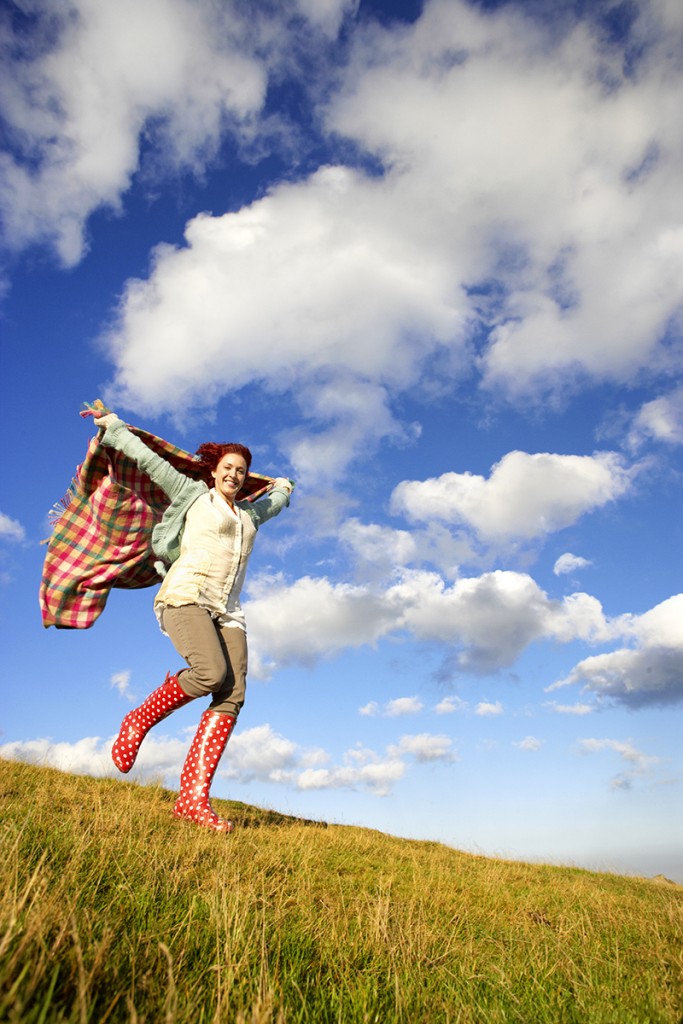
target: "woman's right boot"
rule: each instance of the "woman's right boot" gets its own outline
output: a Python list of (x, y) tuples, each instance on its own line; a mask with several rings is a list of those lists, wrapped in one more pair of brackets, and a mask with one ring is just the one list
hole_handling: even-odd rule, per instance
[(127, 773), (134, 765), (140, 745), (149, 730), (173, 711), (195, 699), (186, 694), (181, 688), (178, 682), (178, 674), (172, 675), (168, 672), (164, 683), (148, 696), (142, 705), (128, 713), (124, 718), (111, 752), (112, 760), (120, 772)]

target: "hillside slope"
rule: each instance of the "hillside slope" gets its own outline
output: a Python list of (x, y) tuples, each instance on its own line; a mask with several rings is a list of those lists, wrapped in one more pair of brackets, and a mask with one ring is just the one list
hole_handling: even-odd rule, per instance
[(218, 836), (171, 818), (172, 792), (115, 780), (96, 780), (14, 762), (0, 761), (0, 831), (2, 850), (0, 969), (0, 1020), (25, 1024), (131, 1022), (155, 1024), (232, 1022), (458, 1022), (462, 1024), (563, 1024), (679, 1024), (683, 1015), (683, 887), (578, 870), (501, 861), (464, 854), (435, 843), (406, 841), (364, 829), (336, 826), (323, 828), (244, 805), (214, 801), (240, 825), (231, 836)]

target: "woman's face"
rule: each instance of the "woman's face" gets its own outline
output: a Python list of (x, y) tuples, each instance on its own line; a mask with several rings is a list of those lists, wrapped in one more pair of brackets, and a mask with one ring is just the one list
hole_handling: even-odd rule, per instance
[(243, 484), (247, 474), (247, 465), (245, 459), (237, 453), (228, 452), (220, 460), (212, 473), (214, 479), (216, 492), (231, 505), (234, 501), (236, 496)]

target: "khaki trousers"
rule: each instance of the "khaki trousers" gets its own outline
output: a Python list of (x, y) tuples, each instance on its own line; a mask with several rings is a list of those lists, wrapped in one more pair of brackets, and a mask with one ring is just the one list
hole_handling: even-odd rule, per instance
[(211, 710), (230, 713), (237, 716), (245, 701), (248, 656), (246, 633), (239, 627), (220, 626), (208, 611), (196, 605), (186, 605), (179, 607), (166, 607), (163, 612), (163, 627), (180, 656), (185, 659), (189, 667), (178, 674), (179, 685), (188, 696), (196, 697), (212, 694)]

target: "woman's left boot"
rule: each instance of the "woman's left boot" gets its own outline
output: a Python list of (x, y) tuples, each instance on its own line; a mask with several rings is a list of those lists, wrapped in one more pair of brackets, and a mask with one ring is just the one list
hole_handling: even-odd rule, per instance
[(222, 819), (212, 810), (209, 800), (209, 790), (218, 764), (235, 724), (235, 715), (207, 709), (203, 714), (183, 767), (180, 780), (180, 793), (173, 810), (174, 817), (186, 819), (217, 832), (225, 833), (233, 831), (233, 823), (226, 819)]
[(148, 696), (142, 705), (127, 714), (124, 718), (111, 752), (112, 760), (121, 773), (128, 773), (135, 762), (140, 745), (149, 730), (173, 711), (194, 699), (183, 691), (178, 682), (178, 675), (167, 674), (164, 683)]

